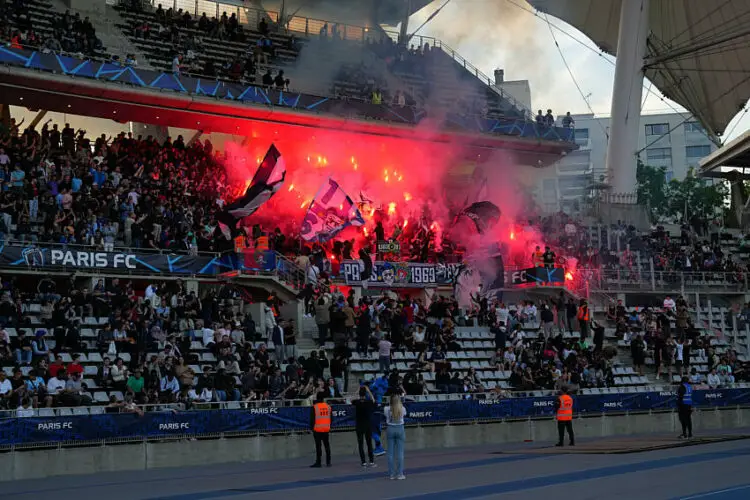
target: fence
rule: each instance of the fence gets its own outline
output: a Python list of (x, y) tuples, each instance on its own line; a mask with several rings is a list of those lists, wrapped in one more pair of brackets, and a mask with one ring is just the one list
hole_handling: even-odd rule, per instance
[[(214, 16), (219, 18), (225, 11), (229, 17), (234, 13), (241, 24), (248, 25), (255, 31), (259, 22), (264, 18), (272, 23), (272, 28), (281, 29), (288, 33), (295, 33), (305, 36), (331, 37), (339, 36), (344, 40), (363, 42), (370, 40), (378, 40), (385, 36), (398, 43), (401, 33), (380, 28), (333, 22), (294, 14), (288, 15), (273, 11), (250, 8), (231, 3), (223, 3), (204, 0), (172, 0), (172, 2), (164, 2), (160, 0), (141, 0), (142, 9), (154, 11), (159, 3), (165, 10), (171, 7), (176, 10), (181, 9), (194, 16), (200, 16), (205, 12), (208, 17)], [(494, 79), (488, 76), (440, 39), (415, 34), (409, 42), (420, 48), (426, 45), (439, 49), (497, 94), (523, 112), (527, 119), (533, 119), (533, 113), (526, 105), (517, 100), (511, 95), (496, 87)]]
[[(99, 444), (110, 441), (115, 442), (130, 439), (156, 439), (180, 437), (216, 437), (298, 432), (308, 431), (310, 427), (310, 407), (274, 407), (266, 406), (239, 410), (181, 411), (151, 412), (142, 414), (111, 414), (49, 418), (35, 417), (0, 419), (0, 447), (33, 447), (42, 444)], [(555, 397), (536, 398), (480, 399), (460, 401), (406, 402), (406, 425), (431, 425), (456, 423), (501, 421), (510, 419), (548, 418), (554, 415)], [(676, 406), (676, 393), (672, 391), (576, 396), (574, 405), (577, 415), (611, 413), (640, 412), (670, 410)], [(700, 391), (693, 392), (694, 405), (701, 407), (726, 407), (750, 405), (750, 388)], [(333, 405), (332, 424), (335, 431), (354, 427), (354, 408), (350, 405)]]
[(645, 269), (639, 258), (637, 265), (632, 268), (608, 269), (597, 269), (577, 270), (579, 274), (584, 273), (588, 278), (588, 286), (590, 290), (616, 292), (663, 292), (667, 294), (678, 292), (683, 295), (687, 293), (742, 293), (748, 291), (748, 279), (746, 273), (714, 272), (709, 271), (695, 272), (663, 271), (654, 269), (652, 260), (648, 260), (649, 266)]

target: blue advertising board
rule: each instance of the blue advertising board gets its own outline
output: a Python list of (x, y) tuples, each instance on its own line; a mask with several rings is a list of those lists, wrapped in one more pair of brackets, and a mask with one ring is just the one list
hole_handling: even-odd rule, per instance
[[(87, 441), (143, 437), (152, 438), (175, 436), (247, 432), (268, 433), (305, 431), (310, 428), (310, 407), (264, 407), (238, 410), (216, 410), (171, 412), (150, 412), (141, 416), (134, 414), (112, 414), (54, 417), (33, 417), (0, 419), (0, 446), (19, 445), (46, 442)], [(475, 399), (459, 401), (405, 402), (407, 424), (432, 424), (517, 418), (541, 418), (554, 416), (554, 397), (539, 398), (514, 398), (495, 400)], [(575, 411), (578, 415), (670, 409), (676, 405), (676, 393), (668, 391), (657, 392), (574, 396)], [(750, 404), (750, 389), (720, 389), (694, 392), (694, 404), (700, 407), (740, 406)], [(354, 426), (354, 408), (350, 405), (333, 405), (333, 429), (341, 429)]]

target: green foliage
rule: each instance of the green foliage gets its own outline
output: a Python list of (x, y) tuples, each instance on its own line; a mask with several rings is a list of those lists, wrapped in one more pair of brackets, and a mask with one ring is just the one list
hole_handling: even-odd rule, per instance
[(704, 179), (696, 177), (691, 168), (685, 179), (681, 181), (674, 179), (667, 183), (665, 177), (665, 168), (645, 165), (639, 161), (637, 168), (637, 185), (638, 203), (649, 206), (651, 217), (653, 222), (674, 221), (682, 221), (685, 215), (689, 218), (696, 216), (703, 218), (711, 218), (720, 215), (724, 208), (729, 192), (727, 185), (723, 182), (717, 182), (711, 183)]

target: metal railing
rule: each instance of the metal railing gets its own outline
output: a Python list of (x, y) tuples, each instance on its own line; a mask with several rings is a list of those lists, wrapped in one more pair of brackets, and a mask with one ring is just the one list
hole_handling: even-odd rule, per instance
[(674, 293), (679, 291), (681, 294), (693, 292), (717, 292), (740, 293), (748, 290), (748, 277), (745, 273), (713, 272), (709, 271), (697, 272), (664, 271), (647, 269), (637, 269), (605, 269), (577, 270), (576, 273), (587, 272), (590, 280), (589, 289), (596, 291), (645, 291)]
[[(97, 405), (70, 407), (50, 407), (30, 408), (26, 410), (20, 408), (13, 410), (0, 410), (0, 418), (55, 417), (82, 416), (101, 414), (105, 414), (110, 410), (117, 410), (110, 413), (118, 413), (122, 411), (121, 401), (117, 406)], [(138, 410), (145, 412), (165, 412), (184, 411), (186, 407), (181, 403), (165, 403), (163, 404), (150, 404), (132, 405)], [(30, 411), (34, 413), (28, 415), (18, 415), (19, 410), (23, 412)]]
[[(205, 12), (208, 17), (214, 16), (218, 19), (225, 11), (229, 17), (234, 13), (241, 24), (251, 26), (254, 31), (263, 18), (271, 20), (271, 29), (282, 30), (286, 33), (296, 33), (309, 37), (313, 36), (333, 38), (338, 34), (342, 40), (365, 42), (369, 40), (377, 41), (384, 36), (399, 43), (400, 33), (380, 28), (330, 22), (325, 20), (295, 15), (286, 16), (281, 21), (279, 12), (244, 7), (238, 5), (215, 2), (208, 0), (174, 0), (170, 1), (150, 0), (140, 0), (145, 11), (154, 11), (160, 3), (165, 11), (171, 7), (176, 11), (180, 9), (190, 13), (195, 19)], [(440, 39), (416, 34), (411, 40), (417, 47), (422, 47), (426, 44), (433, 48), (438, 48), (494, 92), (520, 110), (530, 121), (534, 116), (532, 110), (501, 89), (496, 87), (494, 79), (488, 76)], [(328, 31), (322, 33), (324, 26), (328, 26)]]

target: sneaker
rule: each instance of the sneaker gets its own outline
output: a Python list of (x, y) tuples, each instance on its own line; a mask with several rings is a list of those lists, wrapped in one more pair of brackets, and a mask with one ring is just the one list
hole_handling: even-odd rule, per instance
[(386, 451), (382, 449), (374, 451), (374, 455), (375, 457), (382, 456), (386, 454)]
[(321, 464), (319, 463), (315, 463), (311, 465), (310, 468), (321, 468)]
[(392, 475), (390, 476), (389, 477), (390, 480), (395, 480), (396, 478), (397, 477)]
[(369, 466), (367, 463), (363, 462), (362, 464), (361, 462), (361, 467), (365, 468)]
[(407, 477), (403, 474), (396, 476), (397, 481), (398, 480), (405, 480), (406, 478)]
[(373, 462), (369, 462), (371, 463), (367, 463), (366, 466), (370, 468), (376, 468), (377, 466), (377, 464)]

